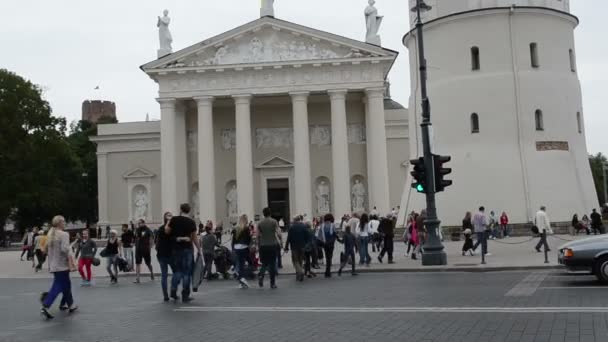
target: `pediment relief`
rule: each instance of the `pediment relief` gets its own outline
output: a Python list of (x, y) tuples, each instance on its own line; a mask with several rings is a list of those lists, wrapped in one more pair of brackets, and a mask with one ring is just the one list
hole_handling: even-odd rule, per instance
[(293, 167), (293, 163), (283, 158), (278, 156), (273, 156), (275, 157), (270, 158), (263, 162), (257, 165), (256, 168), (274, 168), (289, 167)]
[(373, 57), (372, 53), (358, 49), (322, 41), (320, 39), (304, 35), (295, 35), (284, 30), (278, 30), (270, 26), (266, 26), (258, 31), (244, 34), (235, 39), (230, 39), (202, 49), (197, 52), (166, 64), (164, 68), (198, 67), (224, 65), (253, 64), (259, 63), (322, 60)]
[(151, 178), (155, 177), (155, 174), (143, 168), (136, 168), (128, 172), (123, 175), (123, 178), (127, 179), (134, 178)]

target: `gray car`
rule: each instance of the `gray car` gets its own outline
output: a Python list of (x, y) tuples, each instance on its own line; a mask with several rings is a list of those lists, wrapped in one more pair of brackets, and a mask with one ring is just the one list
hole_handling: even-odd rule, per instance
[(558, 252), (558, 260), (559, 264), (564, 265), (569, 271), (587, 271), (593, 274), (604, 284), (608, 284), (608, 235), (602, 235), (571, 242), (561, 246)]

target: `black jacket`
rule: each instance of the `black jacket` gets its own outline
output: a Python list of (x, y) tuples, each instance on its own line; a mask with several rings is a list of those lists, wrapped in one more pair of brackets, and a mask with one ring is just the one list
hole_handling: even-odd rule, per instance
[(286, 243), (285, 247), (286, 249), (290, 247), (293, 250), (299, 249), (303, 249), (308, 243), (312, 241), (313, 235), (311, 231), (307, 225), (300, 222), (296, 222), (291, 225), (289, 229)]
[(378, 229), (379, 232), (385, 236), (383, 237), (390, 238), (394, 238), (394, 225), (393, 220), (387, 218), (383, 218), (380, 222)]

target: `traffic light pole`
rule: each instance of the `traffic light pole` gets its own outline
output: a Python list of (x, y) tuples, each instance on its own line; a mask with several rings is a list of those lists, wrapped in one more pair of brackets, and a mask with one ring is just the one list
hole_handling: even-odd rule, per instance
[(421, 18), (421, 1), (417, 0), (416, 12), (417, 16), (416, 33), (418, 50), (419, 68), (420, 85), (422, 108), (422, 119), (421, 127), (422, 133), (423, 155), (425, 165), (427, 182), (426, 201), (426, 219), (425, 224), (428, 232), (428, 236), (423, 247), (422, 266), (447, 265), (447, 256), (439, 237), (439, 229), (441, 221), (437, 217), (435, 194), (434, 164), (430, 141), (431, 117), (430, 102), (427, 95), (427, 67), (424, 53), (423, 30), (423, 24)]

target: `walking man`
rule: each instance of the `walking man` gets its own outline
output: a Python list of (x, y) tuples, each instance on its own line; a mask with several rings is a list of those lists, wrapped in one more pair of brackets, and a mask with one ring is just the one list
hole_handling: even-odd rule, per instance
[(312, 234), (308, 226), (302, 222), (304, 218), (301, 216), (296, 216), (292, 224), (289, 229), (287, 239), (285, 246), (285, 252), (288, 252), (291, 246), (291, 252), (292, 262), (296, 272), (296, 280), (302, 282), (304, 279), (304, 272), (303, 265), (306, 244), (310, 242), (312, 238)]
[(151, 262), (151, 247), (153, 240), (153, 234), (150, 228), (146, 225), (144, 220), (140, 219), (138, 222), (138, 227), (135, 234), (136, 244), (135, 242), (136, 250), (135, 256), (136, 262), (136, 279), (133, 283), (140, 284), (140, 276), (142, 260), (143, 262), (144, 260), (150, 272), (151, 280), (154, 280), (154, 276), (153, 269)]
[(591, 222), (591, 228), (593, 229), (594, 235), (602, 234), (602, 228), (603, 224), (601, 215), (595, 210), (597, 209), (593, 209), (591, 215), (590, 214)]
[(208, 225), (204, 227), (206, 234), (201, 239), (201, 245), (203, 253), (204, 267), (203, 276), (209, 281), (213, 279), (212, 272), (212, 266), (214, 261), (215, 255), (215, 248), (218, 244), (216, 235), (212, 233), (212, 226)]
[(481, 243), (482, 249), (482, 253), (486, 256), (492, 255), (488, 251), (487, 244), (488, 230), (487, 232), (488, 226), (488, 220), (485, 214), (485, 209), (482, 205), (479, 209), (478, 213), (475, 214), (472, 221), (475, 233), (477, 237), (477, 241), (473, 248), (474, 252)]
[(172, 254), (174, 263), (174, 270), (171, 285), (170, 297), (175, 300), (179, 299), (177, 295), (178, 286), (182, 283), (182, 302), (187, 303), (191, 302), (190, 292), (191, 278), (194, 258), (193, 243), (196, 247), (198, 253), (200, 253), (200, 245), (196, 233), (197, 232), (196, 223), (188, 216), (191, 210), (190, 205), (186, 203), (180, 206), (180, 215), (171, 218), (165, 228), (165, 232), (170, 238), (174, 242)]
[(263, 287), (266, 270), (269, 270), (270, 280), (270, 286), (273, 290), (277, 288), (275, 281), (277, 270), (277, 246), (280, 246), (280, 241), (278, 237), (281, 231), (278, 222), (271, 217), (271, 212), (270, 208), (263, 208), (263, 214), (264, 218), (258, 223), (257, 235), (257, 239), (259, 246), (259, 254), (262, 265), (259, 272), (258, 279), (259, 286)]
[(535, 248), (537, 252), (541, 252), (540, 248), (544, 245), (547, 252), (551, 251), (550, 250), (547, 240), (547, 234), (554, 234), (551, 228), (551, 224), (548, 216), (546, 212), (546, 206), (541, 206), (540, 210), (536, 213), (535, 220), (535, 224), (538, 228), (541, 235), (538, 243)]
[(388, 264), (394, 264), (393, 258), (394, 238), (394, 222), (395, 222), (392, 218), (392, 214), (388, 214), (386, 217), (381, 220), (379, 225), (378, 230), (381, 236), (383, 236), (383, 247), (378, 258), (379, 262), (382, 263), (384, 255), (388, 253)]

